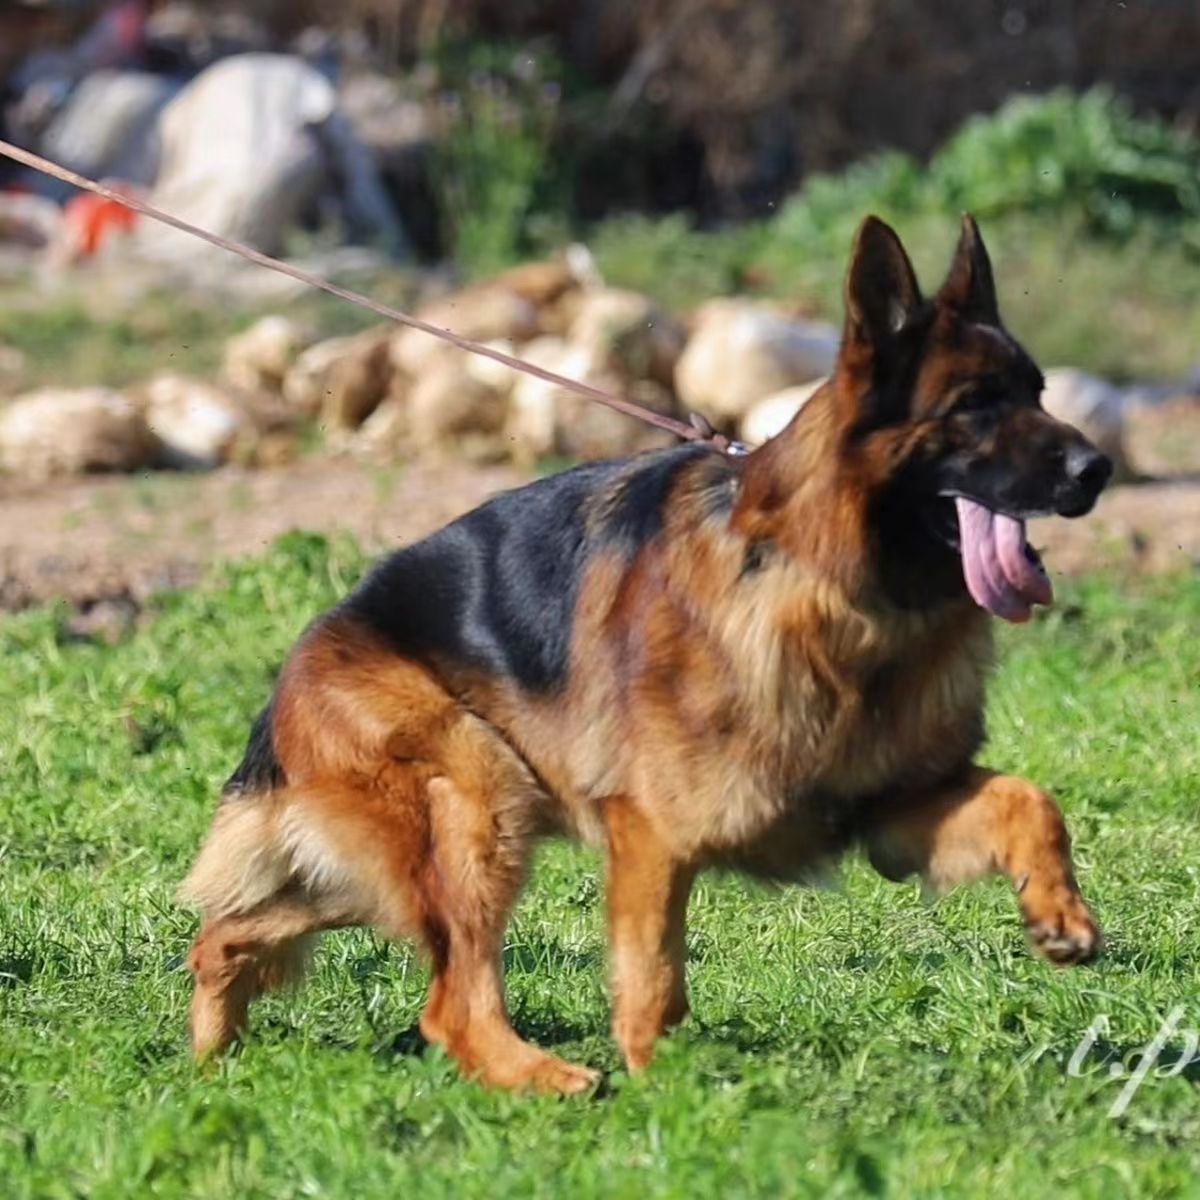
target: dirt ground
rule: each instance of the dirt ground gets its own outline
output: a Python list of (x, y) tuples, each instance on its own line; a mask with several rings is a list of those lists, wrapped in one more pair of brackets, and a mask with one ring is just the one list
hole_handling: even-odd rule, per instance
[[(258, 553), (276, 536), (291, 529), (350, 532), (374, 552), (416, 539), (496, 492), (528, 479), (511, 468), (420, 465), (376, 467), (345, 460), (312, 459), (269, 471), (229, 468), (209, 474), (90, 478), (35, 485), (0, 480), (0, 609), (17, 610), (49, 599), (64, 598), (75, 608), (84, 626), (128, 619), (152, 590), (193, 583), (212, 560)], [(1051, 574), (1068, 574), (1103, 566), (1120, 570), (1157, 571), (1200, 565), (1200, 475), (1190, 475), (1110, 489), (1092, 515), (1079, 521), (1049, 520), (1034, 523), (1031, 540), (1043, 547)]]
[(82, 610), (119, 596), (139, 604), (151, 591), (194, 583), (212, 561), (258, 553), (273, 539), (288, 530), (347, 531), (374, 552), (415, 540), (497, 492), (525, 481), (513, 469), (417, 465), (377, 467), (351, 461), (311, 459), (267, 471), (231, 467), (205, 474), (162, 473), (135, 477), (91, 477), (35, 485), (0, 480), (0, 609), (15, 610), (60, 597)]

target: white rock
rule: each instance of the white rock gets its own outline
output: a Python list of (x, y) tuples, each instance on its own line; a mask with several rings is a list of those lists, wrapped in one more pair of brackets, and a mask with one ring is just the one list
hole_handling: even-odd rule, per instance
[(793, 385), (806, 383), (832, 372), (839, 344), (839, 332), (828, 324), (791, 318), (744, 300), (716, 300), (703, 307), (695, 316), (695, 328), (675, 368), (675, 384), (681, 403), (721, 424), (737, 423), (756, 401)]
[(366, 330), (348, 340), (343, 352), (332, 361), (325, 377), (321, 405), (321, 422), (328, 429), (354, 430), (358, 428), (382, 402), (391, 388), (394, 371), (388, 354), (393, 334), (390, 327), (384, 326)]
[[(518, 372), (493, 359), (473, 353), (459, 352), (462, 356), (464, 369), (474, 378), (495, 390), (505, 394), (509, 393), (515, 384)], [(517, 358), (524, 358), (512, 342), (506, 339), (498, 339), (482, 343), (487, 347)]]
[(285, 376), (304, 346), (304, 336), (295, 322), (281, 315), (269, 315), (258, 320), (246, 330), (230, 339), (224, 349), (223, 375), (234, 386), (249, 391), (263, 390), (277, 392), (282, 388)]
[(1076, 368), (1060, 367), (1045, 371), (1046, 385), (1041, 398), (1044, 409), (1058, 419), (1072, 425), (1113, 460), (1115, 477), (1129, 476), (1130, 471), (1125, 442), (1125, 415), (1123, 393), (1107, 381)]
[(502, 394), (465, 370), (460, 360), (436, 363), (415, 382), (407, 398), (407, 425), (412, 442), (418, 451), (444, 457), (464, 457), (478, 461), (504, 457), (501, 433), (505, 423), (507, 402)]
[(603, 286), (604, 281), (590, 249), (585, 243), (575, 242), (566, 247), (565, 256), (566, 262), (574, 278), (581, 284), (590, 288)]
[(391, 394), (368, 417), (348, 441), (349, 448), (358, 453), (389, 459), (394, 458), (403, 450), (409, 434), (409, 420), (406, 396)]
[[(485, 355), (447, 346), (425, 361), (420, 372), (420, 377), (432, 370), (441, 370), (453, 367), (496, 391), (507, 395), (522, 376), (521, 372)], [(483, 346), (522, 360), (526, 358), (526, 354), (507, 339), (495, 339), (479, 343)]]
[[(520, 343), (534, 336), (539, 328), (536, 305), (507, 288), (485, 284), (466, 289), (420, 309), (417, 315), (429, 324), (478, 341), (504, 340), (510, 343)], [(459, 353), (454, 347), (430, 334), (414, 328), (403, 328), (394, 336), (391, 351), (393, 365), (415, 380), (438, 358)]]
[(249, 428), (248, 418), (236, 401), (219, 388), (201, 380), (171, 374), (159, 376), (146, 385), (144, 392), (146, 421), (150, 429), (162, 444), (164, 463), (181, 468), (211, 468), (229, 460), (236, 442)]
[[(555, 384), (530, 375), (520, 374), (512, 386), (506, 434), (514, 457), (519, 463), (530, 464), (541, 458), (557, 452), (560, 409), (568, 394)], [(565, 376), (583, 381), (599, 367), (593, 350), (585, 346), (573, 345), (561, 338), (547, 336), (535, 339), (522, 348), (521, 357), (538, 366)]]
[[(572, 393), (567, 393), (556, 407), (558, 424), (557, 447), (559, 453), (569, 457), (587, 460), (616, 458), (646, 450), (672, 445), (676, 440), (672, 435), (635, 418), (613, 410)], [(590, 374), (585, 381), (620, 395), (649, 410), (670, 415), (676, 412), (674, 397), (667, 389), (652, 380), (636, 380), (628, 383), (606, 372)]]
[(785, 389), (755, 402), (743, 418), (739, 427), (739, 438), (751, 448), (761, 445), (781, 432), (815, 393), (827, 381), (819, 379), (806, 384)]
[(318, 342), (301, 352), (283, 378), (282, 394), (289, 407), (303, 416), (314, 417), (321, 410), (328, 388), (330, 374), (334, 365), (350, 351), (354, 341), (353, 337), (335, 337)]
[[(609, 409), (552, 382), (522, 374), (512, 389), (505, 435), (510, 455), (520, 464), (527, 466), (546, 456), (559, 455), (588, 459), (615, 457), (672, 442), (672, 437), (631, 417)], [(574, 344), (559, 338), (541, 337), (522, 348), (522, 356), (535, 364), (569, 378), (630, 399), (657, 412), (672, 413), (677, 409), (671, 392), (651, 380), (631, 380), (614, 370), (609, 356), (597, 347)]]
[(161, 449), (147, 424), (142, 410), (121, 392), (101, 387), (73, 389), (47, 388), (24, 394), (0, 409), (0, 466), (17, 474), (38, 478), (96, 470), (127, 471), (154, 464)]
[(157, 120), (164, 106), (171, 100), (177, 86), (169, 77), (149, 72), (101, 68), (83, 76), (40, 139), (41, 153), (81, 174), (98, 179), (107, 177), (142, 186), (153, 184), (158, 164)]
[[(274, 254), (283, 252), (286, 233), (319, 197), (334, 192), (347, 219), (369, 241), (380, 240), (399, 249), (404, 238), (373, 159), (338, 108), (333, 84), (320, 70), (292, 54), (238, 54), (225, 57), (200, 72), (164, 109), (156, 126), (161, 147), (160, 167), (149, 198), (156, 205), (203, 228)], [(135, 245), (147, 256), (180, 264), (226, 266), (229, 256), (211, 245), (153, 221), (139, 222)]]
[(579, 296), (577, 311), (568, 333), (570, 341), (590, 348), (629, 378), (652, 379), (669, 387), (686, 339), (683, 327), (646, 296), (630, 290), (601, 287), (586, 290)]

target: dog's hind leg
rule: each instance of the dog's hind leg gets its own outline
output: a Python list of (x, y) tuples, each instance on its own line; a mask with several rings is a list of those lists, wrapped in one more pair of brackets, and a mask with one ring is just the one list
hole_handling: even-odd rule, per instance
[(429, 998), (420, 1022), (422, 1034), (445, 1049), (467, 1074), (493, 1086), (563, 1093), (583, 1092), (597, 1081), (597, 1072), (567, 1062), (521, 1039), (510, 1023), (504, 999), (501, 956), (503, 932), (525, 874), (531, 842), (519, 813), (505, 811), (503, 780), (479, 778), (458, 755), (456, 777), (438, 776), (427, 783), (431, 831), (431, 856), (420, 882), (425, 940), (433, 965)]
[(613, 1023), (614, 1036), (630, 1069), (638, 1070), (649, 1064), (657, 1038), (687, 1015), (688, 1007), (685, 976), (685, 929), (686, 907), (695, 871), (671, 857), (650, 824), (624, 796), (612, 796), (604, 803), (608, 840), (608, 912), (614, 1012)]
[(872, 830), (867, 840), (871, 861), (882, 874), (895, 880), (916, 871), (940, 890), (996, 872), (1006, 874), (1016, 889), (1027, 930), (1035, 948), (1053, 962), (1064, 964), (1085, 962), (1095, 957), (1101, 946), (1101, 935), (1080, 893), (1072, 867), (1069, 836), (1060, 809), (1044, 791), (1025, 780), (974, 767), (962, 781), (902, 809)]
[(191, 1008), (192, 1049), (199, 1059), (222, 1051), (242, 1032), (251, 1000), (265, 991), (300, 980), (315, 932), (338, 923), (298, 892), (284, 892), (246, 913), (217, 917), (204, 923), (187, 959), (196, 983)]
[(392, 745), (407, 754), (367, 766), (338, 784), (296, 786), (279, 814), (277, 839), (286, 852), (290, 873), (330, 909), (323, 917), (370, 925), (389, 938), (416, 938), (428, 950), (432, 969), (430, 993), (420, 1026), (427, 1039), (442, 1045), (467, 1074), (495, 1086), (563, 1092), (583, 1091), (595, 1081), (596, 1073), (568, 1063), (522, 1040), (510, 1025), (504, 999), (501, 966), (502, 933), (525, 878), (544, 794), (523, 763), (494, 730), (468, 713), (443, 716), (435, 736)]
[(235, 1036), (255, 995), (289, 973), (299, 938), (335, 924), (368, 924), (391, 938), (415, 937), (424, 942), (432, 961), (432, 984), (421, 1027), (427, 1038), (442, 1045), (467, 1074), (498, 1086), (562, 1092), (583, 1091), (596, 1080), (596, 1072), (566, 1062), (520, 1039), (507, 1019), (500, 959), (504, 929), (524, 879), (545, 795), (525, 765), (501, 737), (479, 719), (445, 704), (433, 720), (389, 738), (386, 758), (360, 759), (347, 769), (297, 781), (279, 793), (225, 810), (183, 891), (210, 916), (190, 958), (197, 980), (193, 1037), (199, 1054), (218, 1049)]
[(196, 862), (180, 889), (180, 898), (202, 910), (202, 926), (188, 957), (195, 984), (191, 1013), (192, 1042), (196, 1057), (204, 1058), (223, 1050), (242, 1032), (251, 1000), (265, 991), (300, 980), (315, 932), (350, 922), (355, 914), (346, 911), (345, 899), (330, 890), (301, 827), (293, 827), (293, 820), (311, 798), (284, 791), (224, 798)]

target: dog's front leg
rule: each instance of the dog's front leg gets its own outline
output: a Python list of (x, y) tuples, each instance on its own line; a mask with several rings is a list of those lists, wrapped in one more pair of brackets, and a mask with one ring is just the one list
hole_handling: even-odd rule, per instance
[(906, 803), (893, 815), (884, 818), (867, 839), (871, 861), (881, 873), (896, 880), (917, 871), (939, 890), (995, 872), (1006, 874), (1016, 890), (1029, 936), (1036, 949), (1051, 961), (1062, 964), (1085, 962), (1095, 957), (1101, 946), (1100, 932), (1081, 895), (1072, 870), (1069, 836), (1060, 810), (1051, 797), (1030, 782), (974, 766), (960, 781), (916, 802)]
[(607, 868), (608, 912), (613, 999), (613, 1032), (630, 1070), (640, 1070), (650, 1062), (657, 1037), (684, 1018), (688, 1010), (685, 976), (685, 923), (687, 902), (695, 871), (674, 857), (645, 816), (625, 797), (613, 796), (604, 803), (608, 842)]

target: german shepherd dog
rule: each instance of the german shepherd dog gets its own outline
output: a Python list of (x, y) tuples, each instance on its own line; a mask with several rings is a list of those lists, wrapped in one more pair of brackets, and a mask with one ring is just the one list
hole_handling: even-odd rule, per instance
[(499, 496), (424, 540), (386, 557), (345, 600), (310, 624), (289, 656), (182, 893), (204, 916), (189, 962), (195, 978), (191, 1033), (198, 1056), (220, 1051), (239, 1033), (253, 997), (298, 975), (313, 934), (356, 923), (419, 940), (431, 962), (431, 986), (419, 1027), (470, 1075), (497, 1086), (575, 1093), (597, 1077), (522, 1040), (505, 1013), (501, 939), (536, 840), (553, 832), (577, 835), (605, 852), (615, 1038), (631, 1070), (646, 1067), (658, 1036), (685, 1016), (684, 935), (688, 893), (699, 870), (720, 865), (774, 880), (801, 879), (856, 845), (888, 879), (918, 873), (939, 889), (999, 871), (1012, 880), (1033, 947), (1056, 964), (1094, 957), (1101, 938), (1073, 876), (1067, 831), (1056, 803), (1036, 785), (974, 764), (984, 736), (984, 688), (992, 654), (991, 615), (1018, 622), (1051, 599), (1051, 585), (1024, 532), (1027, 517), (1088, 513), (1110, 474), (1110, 462), (1079, 434), (1040, 408), (1041, 372), (1001, 324), (988, 255), (973, 219), (966, 217), (948, 277), (932, 300), (923, 298), (907, 254), (890, 227), (870, 216), (859, 228), (846, 281), (844, 335), (834, 374), (779, 436), (742, 458), (691, 445), (578, 468)]

